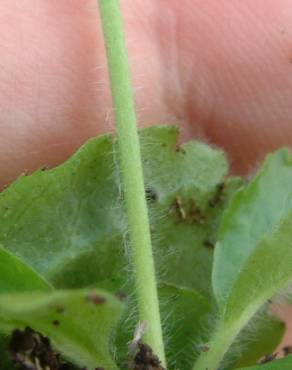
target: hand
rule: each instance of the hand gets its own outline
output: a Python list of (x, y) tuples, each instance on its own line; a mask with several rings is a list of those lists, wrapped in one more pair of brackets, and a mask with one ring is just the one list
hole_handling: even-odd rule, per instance
[[(248, 0), (242, 1), (214, 0), (140, 0), (122, 0), (140, 125), (148, 125), (154, 123), (177, 123), (181, 125), (183, 139), (197, 137), (225, 148), (229, 154), (233, 170), (239, 173), (246, 173), (269, 151), (292, 142), (292, 27), (291, 0)], [(45, 165), (55, 165), (65, 159), (89, 137), (113, 129), (113, 120), (100, 22), (98, 16), (96, 0), (61, 0), (43, 1), (33, 0), (26, 2), (2, 0), (0, 6), (1, 54), (0, 82), (1, 132), (0, 151), (1, 185), (8, 183), (26, 169), (32, 170)]]
[[(121, 0), (123, 8), (140, 125), (156, 123), (180, 123), (183, 139), (197, 137), (225, 148), (230, 155), (232, 170), (237, 173), (245, 174), (263, 158), (266, 152), (292, 143), (292, 15), (291, 11), (292, 0), (249, 0), (241, 1), (219, 0)], [(77, 0), (23, 1), (1, 0), (0, 7), (1, 54), (0, 83), (1, 130), (0, 149), (0, 185), (8, 184), (26, 169), (32, 170), (45, 165), (53, 166), (61, 162), (77, 149), (87, 138), (113, 129), (113, 118), (107, 78), (106, 63), (96, 0)]]

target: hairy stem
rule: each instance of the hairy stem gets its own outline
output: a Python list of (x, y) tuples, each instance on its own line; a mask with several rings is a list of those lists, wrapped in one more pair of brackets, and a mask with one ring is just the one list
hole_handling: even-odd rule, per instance
[(235, 341), (237, 337), (241, 331), (248, 323), (255, 314), (262, 304), (257, 302), (254, 304), (252, 304), (243, 311), (236, 319), (227, 321), (223, 320), (219, 322), (215, 331), (209, 343), (209, 350), (201, 354), (195, 364), (192, 370), (217, 370), (222, 362), (224, 358), (231, 346)]
[(150, 345), (165, 366), (165, 358), (157, 288), (151, 241), (148, 212), (146, 202), (141, 157), (135, 110), (133, 93), (130, 76), (130, 72), (123, 28), (122, 17), (118, 0), (99, 0), (99, 4), (107, 53), (113, 103), (115, 111), (115, 117), (117, 129), (121, 172), (129, 229), (129, 234), (135, 274), (136, 290), (140, 320), (145, 320), (148, 325), (147, 330), (143, 338), (146, 343)]
[(212, 339), (209, 344), (209, 350), (201, 354), (194, 366), (193, 370), (217, 370), (223, 359), (223, 358), (234, 341), (240, 330), (236, 327), (232, 326), (229, 327), (221, 323), (217, 328)]

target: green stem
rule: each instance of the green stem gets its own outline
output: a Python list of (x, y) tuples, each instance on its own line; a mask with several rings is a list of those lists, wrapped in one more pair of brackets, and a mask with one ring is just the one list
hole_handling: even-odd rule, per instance
[(211, 340), (209, 344), (209, 350), (201, 354), (195, 364), (192, 370), (217, 370), (227, 352), (241, 331), (248, 323), (253, 316), (257, 311), (260, 305), (255, 304), (248, 307), (243, 313), (234, 320), (230, 321), (224, 321), (219, 322)]
[(219, 366), (222, 361), (224, 356), (234, 341), (239, 332), (233, 325), (229, 327), (225, 325), (221, 324), (217, 328), (213, 337), (209, 344), (209, 348), (208, 352), (202, 353), (195, 364), (193, 370), (218, 370)]
[(136, 290), (140, 320), (145, 320), (149, 326), (143, 338), (146, 343), (150, 345), (165, 366), (165, 358), (157, 288), (152, 248), (148, 214), (144, 185), (139, 139), (138, 135), (133, 93), (130, 76), (130, 71), (123, 29), (122, 17), (118, 0), (99, 0), (99, 4), (107, 53), (113, 103), (115, 110), (115, 116), (118, 138), (121, 171), (128, 221), (129, 233), (135, 274)]

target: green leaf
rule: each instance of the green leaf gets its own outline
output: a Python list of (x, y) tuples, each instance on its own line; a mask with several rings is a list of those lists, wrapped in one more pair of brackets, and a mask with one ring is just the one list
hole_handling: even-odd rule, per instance
[(291, 265), (292, 261), (291, 236), (292, 214), (292, 161), (291, 154), (286, 150), (281, 150), (267, 158), (262, 169), (249, 186), (237, 193), (223, 219), (215, 255), (213, 281), (215, 294), (225, 318), (232, 319), (249, 310), (254, 313), (265, 301), (276, 293), (287, 286), (292, 279)]
[(268, 353), (273, 353), (283, 338), (286, 328), (284, 323), (275, 317), (268, 315), (264, 317), (256, 318), (252, 324), (252, 331), (248, 328), (245, 333), (242, 334), (241, 339), (238, 344), (238, 349), (236, 348), (237, 344), (231, 349), (231, 353), (238, 351), (237, 360), (231, 368), (234, 369), (240, 367), (250, 366), (254, 364)]
[[(288, 150), (284, 149), (268, 156), (260, 172), (251, 183), (236, 194), (224, 216), (219, 234), (219, 241), (216, 248), (213, 275), (213, 287), (218, 302), (222, 310), (228, 304), (237, 284), (247, 273), (247, 265), (253, 271), (257, 270), (257, 277), (253, 284), (245, 287), (247, 291), (253, 291), (255, 296), (259, 291), (257, 284), (267, 286), (271, 280), (278, 280), (278, 276), (279, 265), (276, 269), (276, 260), (281, 260), (281, 265), (291, 263), (289, 249), (289, 239), (287, 227), (292, 210), (292, 158)], [(268, 274), (268, 281), (263, 277), (260, 272)], [(241, 297), (240, 302), (243, 307), (248, 302), (243, 302)], [(268, 249), (273, 249), (272, 255), (268, 253)], [(284, 255), (286, 249), (289, 255)], [(247, 299), (251, 301), (251, 295)], [(280, 248), (282, 248), (280, 256)]]
[[(119, 174), (115, 164), (118, 160), (115, 140), (109, 135), (103, 135), (88, 142), (69, 160), (57, 168), (22, 177), (0, 195), (0, 240), (8, 249), (22, 258), (58, 288), (79, 288), (91, 286), (98, 286), (113, 292), (133, 293), (133, 287), (125, 237), (127, 230), (126, 220), (122, 204), (123, 195), (120, 188)], [(227, 205), (231, 196), (242, 184), (242, 180), (238, 178), (226, 179), (228, 167), (224, 153), (197, 142), (191, 142), (179, 147), (177, 143), (178, 131), (172, 127), (153, 127), (141, 131), (142, 150), (146, 192), (150, 209), (152, 236), (154, 246), (157, 275), (160, 280), (173, 285), (196, 291), (212, 301), (211, 276), (213, 254), (212, 245), (216, 242), (218, 226), (224, 209)], [(125, 318), (127, 325), (120, 324), (121, 337), (127, 332), (125, 343), (130, 340), (137, 322), (135, 318), (135, 303), (130, 303)], [(188, 357), (192, 358), (195, 348), (189, 351)], [(190, 306), (187, 311), (191, 312), (194, 308)], [(183, 343), (178, 350), (183, 352)], [(124, 353), (126, 348), (117, 351)], [(174, 327), (173, 335), (178, 330)], [(160, 304), (164, 305), (164, 297)]]
[[(224, 370), (238, 369), (238, 367), (253, 365), (262, 357), (269, 353), (273, 353), (281, 341), (285, 332), (285, 324), (267, 313), (262, 313), (260, 317), (258, 314), (246, 328), (237, 326), (237, 322), (227, 324), (219, 317), (216, 325), (213, 330), (213, 336), (209, 336), (208, 345), (209, 351), (202, 353), (195, 364), (194, 369), (198, 370), (206, 368), (213, 370), (221, 369)], [(243, 329), (236, 339), (238, 331), (234, 334), (238, 328)], [(224, 358), (228, 350), (229, 357)]]
[(41, 333), (49, 337), (52, 341), (56, 349), (61, 352), (70, 360), (83, 367), (85, 366), (89, 369), (94, 369), (97, 367), (103, 367), (110, 370), (116, 368), (111, 356), (109, 348), (109, 342), (113, 327), (115, 326), (122, 312), (122, 306), (121, 302), (112, 296), (101, 291), (94, 290), (80, 291), (57, 291), (49, 293), (26, 293), (4, 294), (0, 294), (0, 326), (1, 330), (7, 331), (28, 326)]
[[(159, 292), (161, 315), (168, 368), (173, 369), (188, 369), (197, 355), (204, 347), (209, 333), (210, 321), (214, 314), (214, 309), (206, 297), (196, 292), (184, 288), (161, 283), (158, 290)], [(118, 364), (125, 364), (128, 358), (128, 344), (133, 338), (133, 334), (139, 320), (135, 311), (130, 314), (131, 319), (129, 321), (129, 313), (126, 314), (124, 320), (120, 320), (120, 330), (118, 330), (117, 345), (119, 349), (118, 354)]]
[(175, 369), (189, 369), (197, 354), (204, 349), (207, 339), (209, 331), (210, 321), (214, 313), (214, 309), (205, 297), (194, 291), (180, 287), (165, 284), (160, 286), (159, 291), (159, 296), (161, 303), (161, 314), (164, 325), (164, 333), (166, 345), (166, 353), (168, 361), (168, 367)]
[[(212, 299), (211, 276), (213, 252), (209, 245), (216, 241), (217, 231), (223, 209), (226, 207), (231, 196), (242, 184), (242, 180), (238, 178), (225, 179), (228, 171), (228, 166), (224, 151), (216, 150), (202, 143), (194, 141), (178, 146), (178, 132), (173, 128), (162, 128), (151, 129), (141, 131), (141, 136), (146, 189), (154, 190), (157, 196), (157, 202), (149, 201), (153, 242), (158, 276), (165, 282), (191, 289), (208, 296)], [(180, 200), (181, 206), (177, 207)], [(218, 192), (218, 188), (223, 190)]]
[[(220, 241), (215, 253), (213, 281), (215, 293), (221, 308), (225, 320), (237, 320), (241, 316), (246, 316), (246, 319), (256, 312), (266, 300), (289, 285), (292, 280), (291, 264), (292, 264), (291, 232), (292, 220), (292, 161), (291, 154), (286, 150), (281, 150), (269, 156), (259, 174), (246, 189), (237, 194), (223, 220), (220, 235)], [(231, 250), (231, 242), (235, 243), (235, 232), (240, 244)], [(230, 264), (232, 260), (237, 267), (236, 272)], [(242, 247), (242, 253), (237, 252)], [(225, 280), (228, 275), (230, 280)], [(233, 282), (232, 287), (229, 282)]]
[(292, 158), (288, 150), (283, 149), (268, 157), (259, 173), (246, 188), (238, 192), (234, 197), (224, 216), (219, 233), (219, 241), (216, 246), (214, 262), (213, 279), (214, 292), (220, 309), (220, 318), (212, 340), (212, 349), (206, 356), (202, 356), (197, 365), (197, 369), (204, 366), (212, 370), (216, 368), (240, 332), (263, 305), (272, 297), (287, 287), (292, 282), (292, 250), (291, 246), (292, 234)]
[(292, 368), (292, 356), (288, 356), (286, 357), (278, 360), (274, 360), (268, 363), (259, 365), (258, 366), (248, 367), (242, 368), (237, 370), (291, 370)]
[[(0, 247), (0, 293), (13, 293), (27, 291), (51, 291), (52, 287), (48, 282), (22, 261), (1, 246)], [(0, 338), (0, 348), (1, 360), (0, 365), (2, 370), (15, 368), (14, 367), (8, 355), (8, 337), (1, 335)]]
[(0, 245), (0, 293), (20, 292), (29, 291), (48, 291), (52, 290), (51, 285), (42, 277), (38, 274), (31, 268), (18, 258), (5, 249)]
[[(96, 139), (92, 139), (64, 164), (54, 169), (46, 171), (39, 171), (31, 176), (22, 177), (10, 187), (0, 194), (0, 241), (10, 250), (20, 256), (53, 283), (56, 287), (84, 287), (104, 280), (117, 279), (125, 275), (123, 268), (128, 268), (128, 260), (125, 255), (124, 236), (127, 230), (125, 215), (122, 207), (119, 177), (115, 164), (117, 160), (116, 148), (111, 135), (104, 135)], [(223, 196), (214, 207), (209, 206), (208, 202), (214, 198), (217, 185), (223, 181), (227, 172), (227, 164), (224, 153), (197, 142), (188, 143), (181, 147), (177, 146), (177, 129), (170, 127), (156, 127), (141, 131), (142, 147), (146, 189), (151, 210), (151, 220), (158, 276), (162, 276), (164, 280), (207, 294), (211, 291), (210, 279), (213, 254), (203, 243), (207, 241), (215, 241), (217, 226), (226, 201), (235, 188), (227, 185)], [(175, 206), (177, 197), (181, 197), (182, 205), (187, 217), (183, 218)], [(200, 210), (194, 211), (195, 203)]]
[[(88, 142), (70, 159), (62, 165), (54, 169), (46, 171), (39, 171), (31, 176), (22, 177), (0, 195), (0, 240), (12, 251), (23, 258), (56, 286), (62, 288), (78, 288), (86, 286), (97, 285), (113, 291), (132, 293), (133, 289), (124, 238), (127, 228), (122, 202), (119, 176), (115, 164), (117, 160), (116, 144), (110, 135), (104, 135)], [(188, 143), (180, 147), (177, 144), (178, 131), (171, 127), (155, 127), (140, 131), (142, 148), (146, 193), (149, 199), (149, 203), (157, 272), (158, 277), (167, 283), (185, 287), (211, 297), (211, 272), (213, 253), (211, 246), (216, 240), (216, 234), (221, 215), (231, 195), (242, 183), (240, 179), (234, 178), (226, 181), (222, 194), (217, 192), (227, 173), (227, 164), (224, 153), (197, 142)], [(126, 342), (131, 339), (136, 322), (129, 310), (125, 317), (132, 316), (133, 320), (127, 320), (128, 335)], [(176, 207), (179, 198), (181, 202), (181, 210)], [(125, 325), (120, 325), (121, 332), (125, 331)], [(136, 311), (131, 303), (130, 310)], [(189, 307), (188, 311), (192, 311), (194, 307)]]

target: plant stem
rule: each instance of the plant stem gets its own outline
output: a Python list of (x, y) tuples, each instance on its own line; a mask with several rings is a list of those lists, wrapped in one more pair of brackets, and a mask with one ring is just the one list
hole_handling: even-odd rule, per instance
[(260, 306), (256, 304), (249, 307), (239, 316), (234, 320), (227, 322), (223, 320), (219, 322), (211, 340), (209, 344), (209, 350), (201, 354), (195, 364), (192, 370), (217, 370), (223, 359), (226, 354), (238, 335), (241, 331), (247, 324), (253, 316), (257, 311)]
[(222, 361), (224, 356), (235, 339), (238, 333), (237, 328), (232, 327), (228, 327), (222, 324), (220, 324), (217, 328), (213, 337), (209, 344), (209, 348), (208, 352), (202, 353), (195, 364), (193, 370), (218, 370), (219, 366)]
[(165, 358), (157, 288), (152, 248), (148, 214), (144, 185), (139, 139), (138, 135), (133, 93), (130, 76), (130, 71), (123, 29), (122, 17), (118, 0), (99, 0), (99, 4), (107, 53), (108, 64), (111, 83), (111, 89), (116, 121), (119, 148), (121, 173), (128, 221), (129, 233), (135, 276), (136, 290), (140, 320), (147, 321), (148, 327), (143, 339), (150, 346), (165, 366)]

